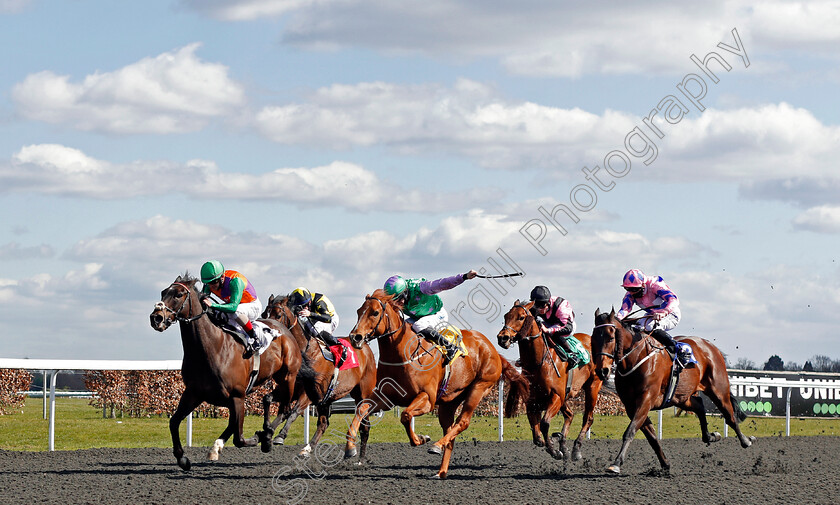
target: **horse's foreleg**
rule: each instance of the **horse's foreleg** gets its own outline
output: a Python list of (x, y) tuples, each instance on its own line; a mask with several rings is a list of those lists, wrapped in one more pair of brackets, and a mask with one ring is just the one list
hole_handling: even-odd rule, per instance
[(668, 475), (670, 468), (670, 466), (665, 456), (657, 437), (652, 423), (649, 418), (646, 418), (646, 422), (642, 423), (641, 430), (647, 439), (649, 443), (655, 452), (660, 463), (662, 470)]
[[(561, 448), (555, 447), (554, 439), (549, 434), (551, 420), (561, 409), (563, 405), (563, 397), (557, 394), (553, 394), (550, 399), (549, 403), (540, 422), (540, 428), (545, 440), (545, 446), (546, 452), (556, 459), (562, 459), (564, 455), (562, 448), (564, 441), (563, 437), (558, 444)], [(561, 433), (561, 437), (565, 435)]]
[(584, 388), (585, 393), (584, 410), (581, 430), (573, 445), (572, 456), (572, 461), (578, 461), (582, 459), (582, 445), (583, 441), (591, 427), (594, 421), (594, 413), (597, 400), (601, 386), (601, 381), (596, 379), (593, 374)]
[[(440, 454), (449, 443), (453, 444), (457, 436), (468, 428), (471, 421), (471, 417), (487, 390), (491, 388), (495, 383), (495, 382), (481, 382), (473, 385), (470, 391), (466, 393), (461, 412), (458, 416), (456, 421), (449, 427), (444, 436), (431, 447), (429, 448), (429, 452)], [(448, 464), (448, 459), (446, 465), (441, 467), (441, 471), (445, 474)], [(457, 407), (456, 405), (453, 410)]]
[(355, 414), (348, 429), (345, 450), (345, 459), (354, 458), (358, 453), (355, 442), (357, 433), (359, 432), (365, 418), (366, 420), (373, 412), (377, 410), (374, 406), (374, 400), (371, 399), (357, 403)]
[(267, 453), (271, 451), (272, 443), (272, 439), (274, 431), (274, 427), (270, 420), (270, 408), (273, 401), (273, 397), (272, 393), (264, 394), (262, 401), (264, 416), (263, 431), (255, 434), (259, 439), (262, 452)]
[(412, 428), (411, 421), (414, 417), (428, 413), (432, 410), (433, 405), (427, 393), (421, 392), (404, 410), (401, 415), (401, 421), (404, 426), (410, 442), (412, 446), (419, 446), (431, 440), (428, 435), (418, 436)]
[(628, 415), (632, 419), (623, 435), (621, 448), (617, 456), (612, 465), (607, 468), (607, 473), (619, 474), (621, 466), (626, 457), (627, 451), (637, 431), (645, 422), (649, 422), (648, 416), (652, 402), (651, 394), (646, 394), (633, 408), (633, 412), (628, 409)]
[(179, 431), (181, 422), (202, 402), (197, 397), (190, 389), (186, 389), (180, 398), (179, 403), (169, 423), (174, 455), (181, 470), (189, 470), (191, 466), (190, 460), (185, 456), (183, 447), (180, 440), (180, 435)]
[(533, 444), (539, 447), (545, 447), (545, 442), (540, 430), (541, 409), (533, 402), (529, 401), (526, 406), (527, 416), (532, 433)]

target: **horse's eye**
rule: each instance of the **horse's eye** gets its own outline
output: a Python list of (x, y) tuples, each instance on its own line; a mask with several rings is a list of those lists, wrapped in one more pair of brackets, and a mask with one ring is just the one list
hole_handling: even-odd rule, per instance
[(377, 310), (375, 310), (371, 312), (371, 314), (374, 318), (375, 317), (379, 315), (379, 311)]

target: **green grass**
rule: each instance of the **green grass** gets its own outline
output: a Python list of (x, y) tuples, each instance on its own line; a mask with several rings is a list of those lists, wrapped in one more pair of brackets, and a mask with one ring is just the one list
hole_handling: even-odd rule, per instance
[[(86, 399), (60, 398), (56, 401), (55, 450), (71, 450), (104, 447), (116, 448), (171, 447), (167, 417), (137, 418), (103, 418), (101, 410), (89, 406)], [(0, 417), (0, 450), (47, 451), (48, 421), (42, 417), (42, 399), (28, 399), (22, 412)], [(663, 437), (668, 438), (699, 438), (699, 423), (692, 414), (674, 418), (672, 410), (668, 409), (663, 414)], [(791, 422), (791, 435), (806, 436), (832, 435), (840, 437), (840, 419), (805, 419), (793, 418)], [(371, 442), (404, 442), (408, 439), (393, 410), (377, 420), (371, 432)], [(227, 425), (227, 419), (195, 418), (193, 422), (193, 446), (210, 446)], [(783, 436), (785, 431), (785, 419), (750, 417), (741, 426), (747, 435), (764, 436)], [(458, 438), (467, 442), (474, 438), (481, 441), (498, 440), (498, 419), (494, 417), (474, 417), (468, 430)], [(597, 416), (592, 431), (593, 438), (616, 439), (621, 437), (629, 422), (625, 416)], [(530, 440), (531, 436), (526, 417), (520, 416), (513, 419), (505, 419), (504, 428), (505, 440)], [(437, 437), (442, 433), (436, 417), (428, 415), (415, 418), (415, 429), (419, 433)], [(330, 440), (334, 441), (335, 433), (345, 431), (352, 416), (337, 414), (331, 417)], [(303, 444), (303, 419), (298, 419), (293, 425), (287, 440), (289, 444)], [(262, 427), (262, 418), (250, 415), (245, 421), (245, 435), (249, 436)], [(724, 432), (722, 418), (709, 416), (710, 430)], [(574, 437), (580, 429), (581, 415), (577, 414), (573, 422), (570, 434)], [(562, 416), (557, 416), (552, 423), (552, 431), (558, 431), (562, 425)], [(181, 426), (182, 440), (185, 440), (186, 426), (186, 421)], [(656, 426), (658, 414), (654, 413), (650, 416)], [(313, 431), (316, 423), (313, 417), (311, 426)], [(735, 436), (731, 429), (728, 435)]]

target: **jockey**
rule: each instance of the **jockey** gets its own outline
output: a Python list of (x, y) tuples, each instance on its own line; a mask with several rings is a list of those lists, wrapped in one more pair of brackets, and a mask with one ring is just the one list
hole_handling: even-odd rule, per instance
[(466, 280), (475, 278), (477, 273), (474, 269), (466, 273), (431, 281), (421, 278), (407, 279), (397, 275), (390, 277), (384, 285), (384, 291), (389, 295), (394, 296), (395, 300), (410, 322), (414, 331), (427, 340), (446, 349), (444, 360), (444, 365), (448, 364), (459, 350), (457, 346), (447, 341), (436, 329), (448, 326), (448, 315), (443, 306), (443, 301), (437, 293), (454, 288), (461, 284)]
[(332, 303), (325, 295), (318, 293), (312, 295), (310, 291), (300, 286), (290, 293), (288, 304), (299, 320), (301, 325), (310, 337), (315, 336), (319, 337), (329, 346), (341, 345), (333, 334), (339, 323), (339, 318)]
[(208, 294), (212, 293), (223, 301), (223, 304), (213, 303), (210, 298), (204, 298), (204, 302), (207, 307), (218, 310), (226, 315), (231, 324), (235, 321), (246, 331), (252, 342), (246, 342), (245, 358), (249, 358), (257, 349), (259, 342), (251, 322), (258, 318), (262, 311), (262, 305), (257, 296), (255, 289), (245, 276), (235, 270), (225, 270), (221, 262), (213, 260), (203, 264), (201, 268), (202, 293)]
[(534, 309), (538, 317), (538, 322), (541, 330), (555, 346), (560, 346), (565, 353), (559, 353), (562, 360), (562, 354), (565, 354), (569, 369), (573, 368), (578, 364), (578, 360), (573, 350), (565, 337), (575, 333), (576, 325), (574, 318), (574, 313), (568, 300), (561, 297), (552, 297), (549, 289), (545, 286), (537, 286), (530, 292), (530, 300), (534, 302)]
[(639, 319), (637, 324), (659, 342), (665, 346), (672, 355), (676, 355), (676, 343), (667, 331), (676, 327), (680, 319), (679, 301), (676, 295), (669, 287), (660, 276), (646, 276), (640, 270), (631, 269), (624, 276), (622, 286), (626, 291), (620, 310), (616, 315), (619, 320), (624, 319), (632, 310), (634, 304), (645, 310), (646, 315)]

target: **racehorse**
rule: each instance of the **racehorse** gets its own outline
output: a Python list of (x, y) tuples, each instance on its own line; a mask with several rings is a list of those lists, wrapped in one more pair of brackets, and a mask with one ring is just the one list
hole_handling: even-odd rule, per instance
[[(519, 402), (528, 397), (528, 383), (507, 360), (500, 356), (488, 339), (478, 331), (462, 330), (462, 341), (469, 354), (455, 360), (447, 367), (442, 366), (443, 353), (423, 338), (417, 335), (405, 320), (393, 297), (379, 289), (367, 297), (357, 312), (358, 320), (349, 337), (354, 347), (360, 348), (367, 342), (377, 340), (379, 345), (378, 384), (371, 408), (366, 411), (357, 408), (357, 416), (364, 417), (382, 410), (389, 410), (395, 406), (405, 407), (400, 417), (412, 446), (419, 446), (431, 440), (428, 436), (419, 437), (413, 430), (411, 421), (414, 417), (428, 413), (438, 406), (438, 417), (444, 436), (428, 449), (430, 453), (443, 455), (440, 467), (434, 478), (442, 479), (446, 478), (456, 437), (468, 427), (473, 413), (487, 391), (497, 383), (502, 375), (511, 381), (511, 389), (505, 407), (505, 414), (511, 418)], [(455, 413), (459, 405), (462, 409), (456, 420)]]
[[(522, 304), (518, 299), (504, 317), (504, 326), (497, 337), (500, 346), (507, 349), (514, 343), (518, 343), (523, 374), (530, 380), (530, 397), (526, 405), (534, 444), (545, 449), (554, 459), (560, 459), (568, 454), (565, 444), (574, 415), (568, 400), (583, 390), (585, 395), (582, 428), (573, 445), (572, 460), (582, 459), (581, 446), (587, 432), (592, 427), (595, 407), (603, 381), (595, 374), (595, 368), (592, 362), (572, 371), (570, 382), (568, 363), (560, 359), (559, 355), (549, 347), (532, 312), (533, 302)], [(559, 410), (564, 416), (563, 428), (559, 434), (559, 447), (555, 447), (554, 436), (549, 436), (550, 422)], [(583, 333), (574, 333), (575, 337), (591, 355), (590, 335)]]
[[(272, 378), (276, 385), (273, 395), (280, 403), (280, 411), (287, 414), (298, 374), (302, 365), (302, 357), (298, 346), (290, 332), (283, 326), (272, 320), (261, 321), (280, 334), (261, 355), (243, 358), (243, 345), (212, 322), (202, 302), (204, 296), (195, 289), (196, 279), (186, 273), (161, 292), (161, 300), (150, 315), (151, 328), (162, 332), (177, 321), (179, 325), (184, 353), (181, 372), (185, 388), (169, 424), (173, 446), (173, 452), (181, 469), (190, 470), (191, 462), (184, 454), (179, 435), (179, 428), (181, 421), (203, 402), (230, 409), (229, 425), (214, 443), (209, 459), (216, 459), (225, 442), (233, 435), (235, 447), (255, 446), (259, 441), (265, 443), (260, 433), (247, 440), (242, 435), (244, 416), (244, 400), (250, 389)], [(255, 378), (251, 378), (254, 361), (259, 358), (259, 368)]]
[(592, 337), (592, 344), (597, 373), (603, 380), (608, 376), (611, 365), (616, 367), (616, 390), (631, 420), (624, 434), (621, 448), (614, 462), (607, 469), (608, 473), (619, 474), (629, 446), (637, 430), (641, 429), (657, 456), (664, 474), (669, 474), (670, 466), (656, 437), (652, 423), (648, 417), (650, 410), (673, 405), (696, 414), (699, 419), (703, 440), (707, 445), (722, 439), (719, 433), (709, 434), (703, 401), (697, 394), (701, 391), (712, 400), (728, 425), (734, 429), (743, 448), (750, 447), (755, 437), (747, 437), (741, 431), (738, 423), (747, 417), (739, 408), (737, 399), (732, 395), (724, 358), (719, 349), (708, 341), (698, 337), (678, 337), (677, 340), (690, 345), (697, 363), (681, 371), (678, 384), (668, 405), (664, 405), (666, 392), (672, 372), (673, 359), (667, 351), (646, 333), (633, 332), (629, 328), (637, 319), (617, 319), (614, 308), (610, 313), (601, 313), (599, 309), (595, 311), (595, 325)]
[[(365, 345), (356, 351), (359, 367), (338, 371), (336, 383), (332, 385), (335, 365), (325, 358), (317, 341), (305, 335), (297, 317), (286, 303), (288, 298), (271, 295), (262, 316), (277, 320), (289, 328), (308, 362), (316, 373), (316, 377), (303, 379), (298, 381), (303, 387), (296, 390), (296, 408), (278, 437), (285, 439), (290, 425), (299, 414), (305, 412), (311, 402), (315, 402), (318, 415), (317, 429), (311, 440), (301, 451), (301, 455), (308, 456), (314, 449), (329, 425), (331, 404), (335, 401), (349, 395), (360, 405), (364, 405), (364, 400), (371, 398), (376, 385), (376, 360), (369, 346)], [(355, 439), (356, 433), (361, 432), (362, 446), (366, 446), (370, 428), (367, 422), (360, 424), (361, 419), (352, 423), (347, 435), (348, 444)], [(263, 430), (270, 436), (282, 420), (280, 416), (269, 425), (267, 414)]]

